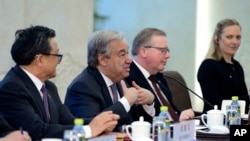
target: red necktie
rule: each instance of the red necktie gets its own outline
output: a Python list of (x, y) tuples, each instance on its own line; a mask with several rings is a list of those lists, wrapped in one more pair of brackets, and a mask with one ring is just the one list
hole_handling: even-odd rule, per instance
[(157, 95), (159, 99), (163, 105), (168, 106), (168, 109), (170, 114), (174, 121), (178, 121), (179, 119), (179, 117), (174, 110), (167, 100), (165, 99), (160, 90), (156, 84), (155, 77), (151, 75), (149, 78), (149, 79), (152, 83)]
[(49, 106), (48, 101), (48, 95), (47, 91), (45, 87), (45, 85), (43, 85), (41, 89), (41, 91), (43, 95), (43, 102), (46, 113), (47, 119), (49, 122), (50, 120)]

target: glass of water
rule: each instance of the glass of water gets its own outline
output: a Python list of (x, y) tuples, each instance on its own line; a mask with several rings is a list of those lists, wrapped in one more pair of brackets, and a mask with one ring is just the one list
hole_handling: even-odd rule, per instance
[(74, 134), (72, 130), (65, 130), (64, 132), (63, 141), (78, 141), (78, 138), (76, 134)]
[(153, 118), (152, 132), (152, 136), (153, 140), (161, 141), (165, 141), (167, 140), (167, 136), (168, 136), (166, 131), (165, 128), (165, 119), (162, 117), (157, 117), (157, 116)]

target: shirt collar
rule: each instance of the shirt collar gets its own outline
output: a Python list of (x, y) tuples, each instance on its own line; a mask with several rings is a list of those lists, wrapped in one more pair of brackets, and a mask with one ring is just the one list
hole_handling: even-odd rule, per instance
[(113, 84), (114, 84), (110, 78), (109, 78), (104, 74), (100, 71), (99, 71), (101, 74), (105, 82), (108, 87), (112, 85)]
[(35, 85), (39, 92), (41, 89), (43, 84), (38, 78), (28, 71), (22, 67), (20, 66), (21, 69), (25, 72)]
[(141, 71), (145, 78), (149, 78), (149, 77), (151, 74), (138, 63), (134, 60), (133, 61), (135, 64), (139, 69)]

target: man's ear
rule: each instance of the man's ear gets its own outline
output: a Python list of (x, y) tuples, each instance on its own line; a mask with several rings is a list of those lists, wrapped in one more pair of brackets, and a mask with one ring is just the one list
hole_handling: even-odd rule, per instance
[(99, 54), (98, 57), (98, 61), (101, 66), (106, 66), (106, 58), (103, 54)]
[(36, 55), (33, 61), (33, 63), (39, 66), (41, 66), (43, 64), (44, 60), (43, 61), (44, 56), (40, 54), (38, 55)]
[(140, 47), (138, 53), (139, 51), (139, 55), (140, 53), (144, 58), (147, 54), (147, 49), (144, 47)]

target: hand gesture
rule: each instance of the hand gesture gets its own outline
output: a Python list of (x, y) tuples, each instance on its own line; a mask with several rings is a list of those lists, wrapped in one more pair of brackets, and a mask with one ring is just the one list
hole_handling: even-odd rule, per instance
[(107, 111), (103, 112), (96, 116), (89, 124), (89, 125), (91, 129), (92, 137), (98, 136), (99, 135), (104, 132), (109, 132), (113, 131), (113, 130), (116, 126), (120, 117), (118, 116), (120, 115), (115, 114), (114, 115), (112, 111)]
[(130, 105), (133, 105), (136, 101), (138, 96), (138, 92), (137, 92), (136, 88), (132, 87), (128, 88), (125, 83), (124, 80), (121, 80), (121, 84), (124, 95), (124, 96), (128, 101)]
[(138, 94), (137, 101), (136, 99), (136, 104), (142, 104), (140, 105), (148, 104), (152, 104), (154, 101), (154, 97), (153, 93), (152, 93), (148, 90), (144, 88), (142, 88), (133, 81), (132, 83), (133, 87), (137, 90)]

